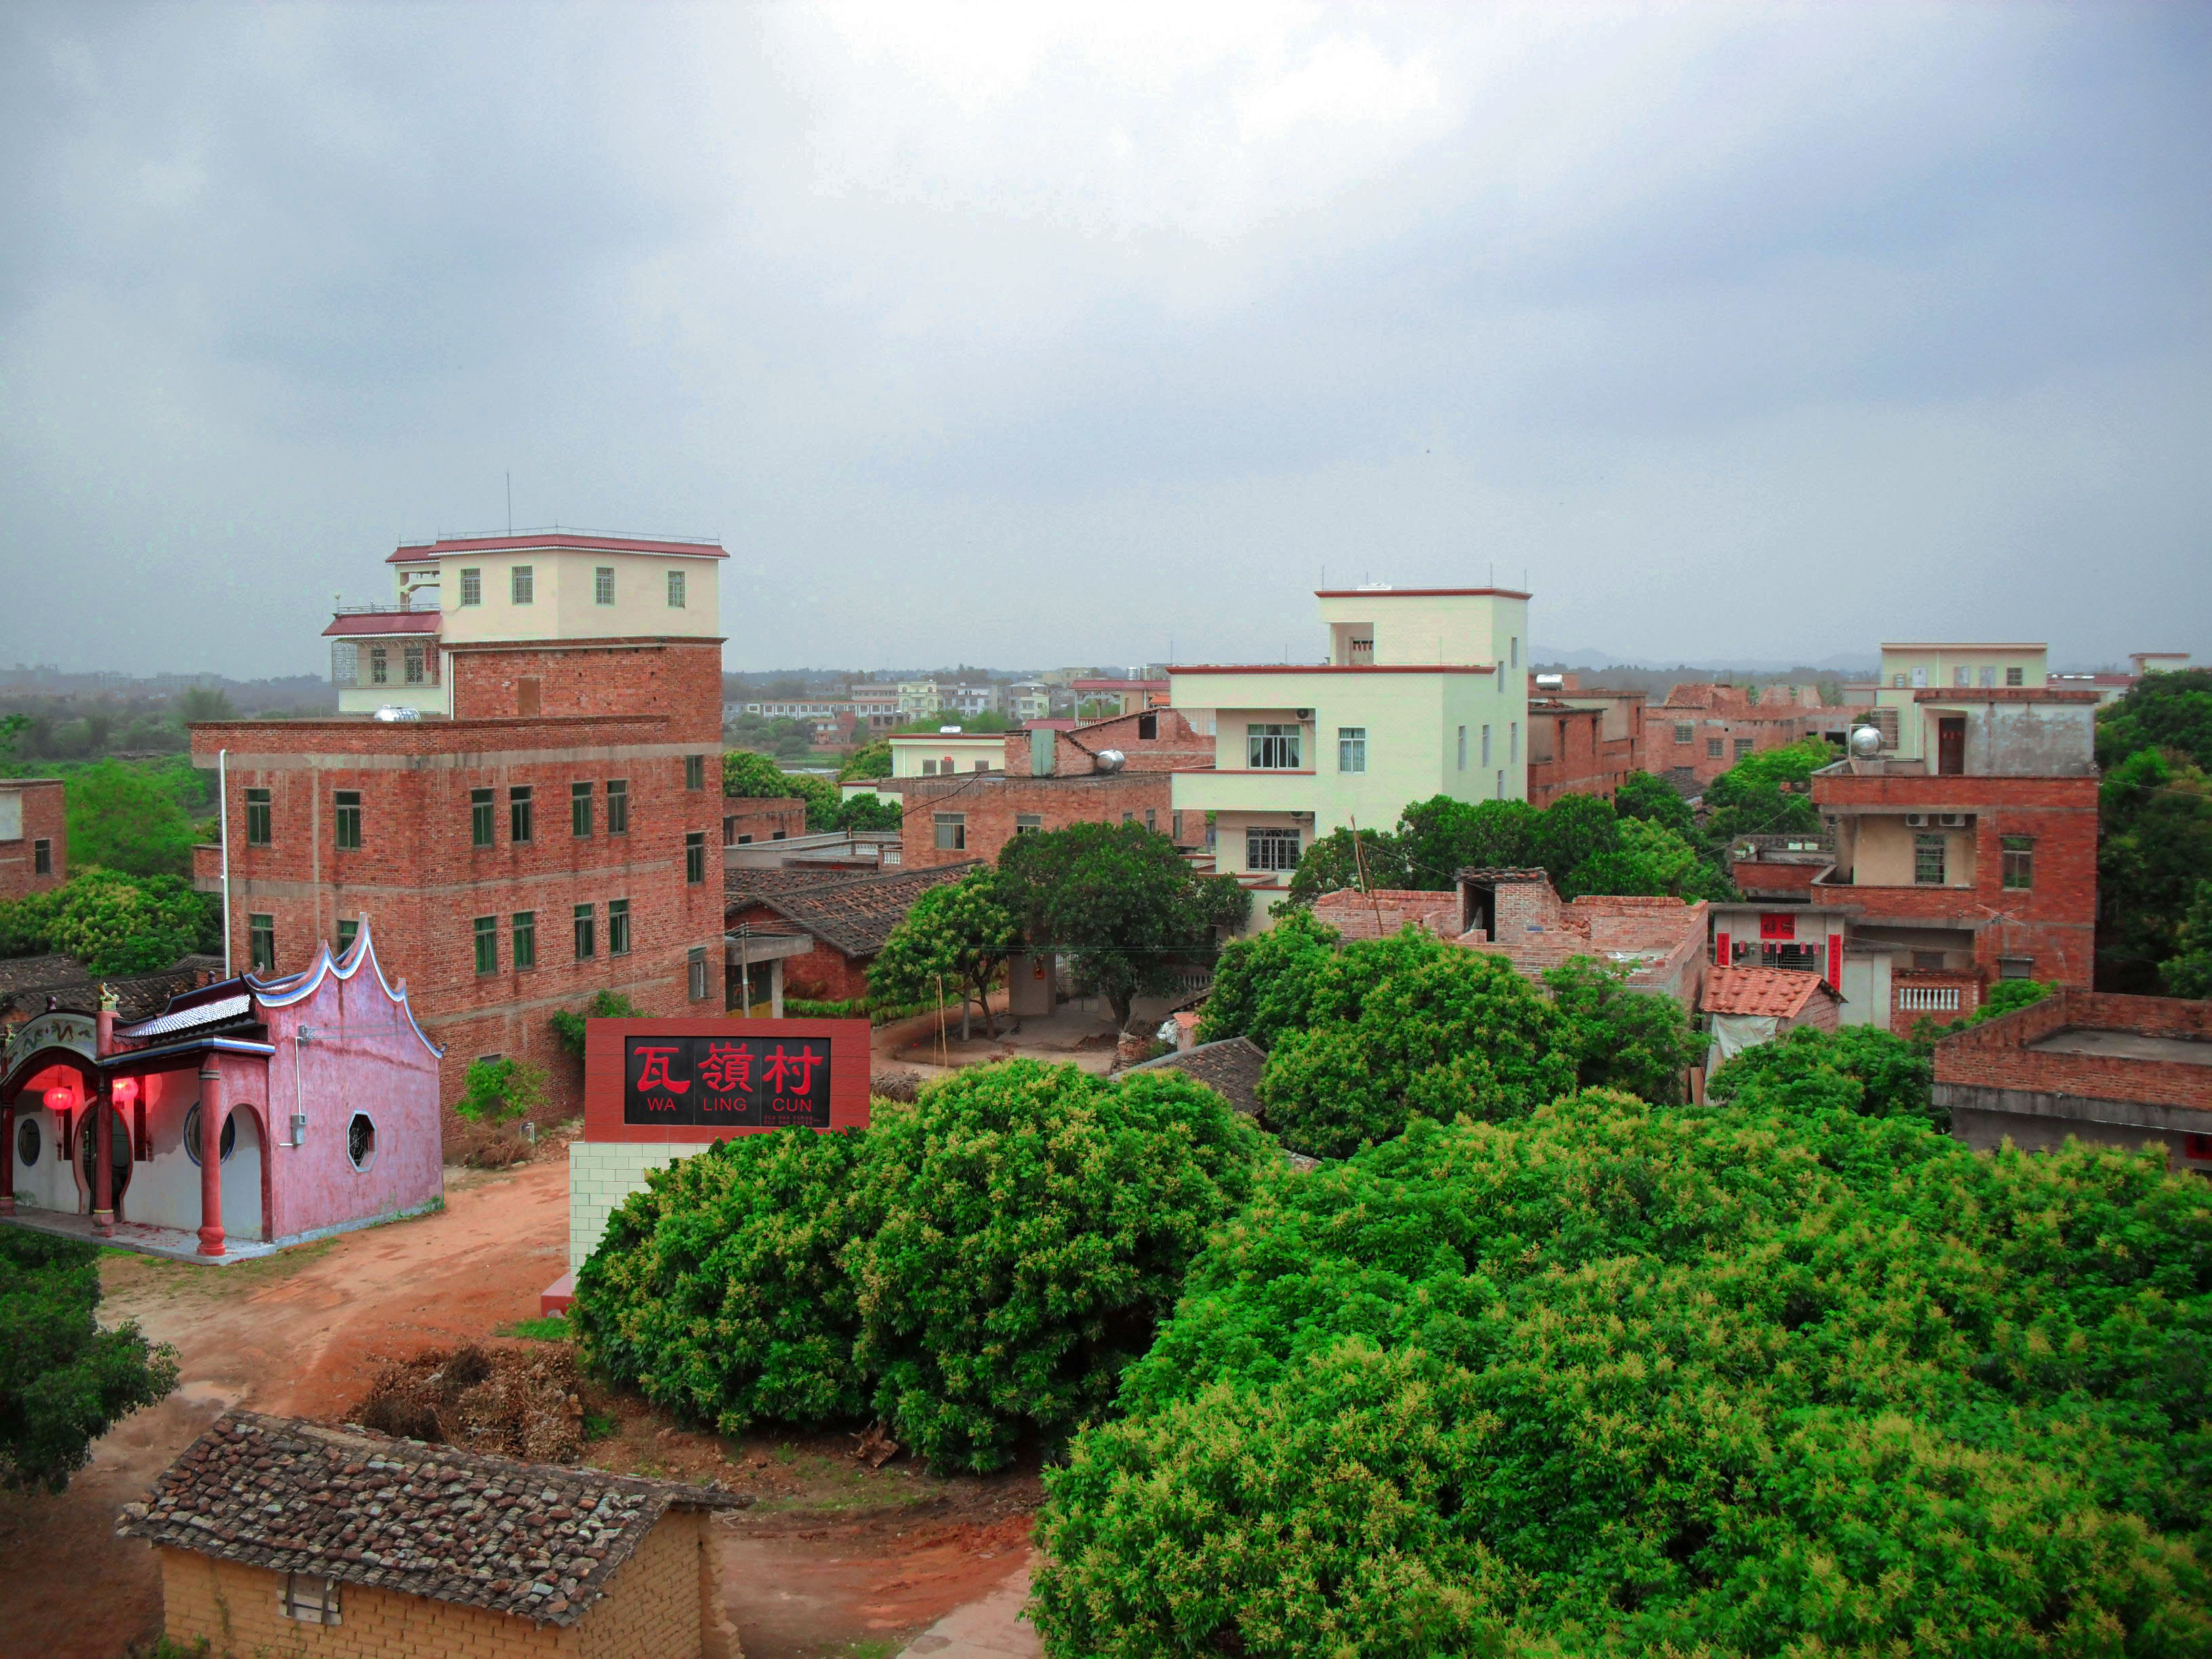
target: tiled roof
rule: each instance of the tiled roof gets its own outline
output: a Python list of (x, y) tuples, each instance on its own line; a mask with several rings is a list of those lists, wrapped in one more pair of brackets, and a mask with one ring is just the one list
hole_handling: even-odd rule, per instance
[(88, 983), (90, 975), (81, 962), (66, 955), (51, 954), (0, 961), (0, 994)]
[(787, 893), (843, 878), (842, 872), (779, 866), (760, 866), (727, 865), (725, 872), (726, 903), (731, 906), (750, 902), (766, 895)]
[(117, 994), (118, 1021), (147, 1020), (164, 1011), (172, 997), (190, 991), (204, 980), (220, 975), (221, 958), (196, 955), (182, 957), (173, 968), (150, 974), (94, 980), (80, 962), (65, 956), (49, 956), (1, 963), (0, 975), (0, 1012), (10, 1009), (33, 1016), (45, 1011), (46, 1000), (52, 998), (58, 1011), (87, 1013), (98, 1012), (100, 984), (104, 982)]
[(1267, 1058), (1266, 1052), (1243, 1036), (1203, 1044), (1127, 1067), (1122, 1076), (1153, 1070), (1177, 1070), (1222, 1093), (1235, 1110), (1248, 1116), (1258, 1116), (1261, 1109), (1255, 1088)]
[(1794, 1018), (1818, 994), (1838, 995), (1820, 975), (1808, 970), (1763, 968), (1717, 966), (1708, 975), (1700, 1006), (1707, 1013)]
[(667, 1509), (738, 1508), (744, 1500), (723, 1491), (614, 1476), (598, 1471), (530, 1463), (237, 1410), (222, 1416), (161, 1475), (149, 1500), (124, 1508), (117, 1534), (277, 1571), (303, 1572), (568, 1626), (580, 1619)]
[(757, 895), (750, 902), (764, 906), (851, 958), (870, 957), (878, 951), (918, 896), (931, 887), (957, 879), (983, 865), (981, 860), (969, 860), (955, 864), (902, 871), (890, 874), (831, 880), (799, 889)]
[(434, 611), (417, 611), (351, 613), (337, 615), (324, 632), (325, 637), (345, 637), (398, 635), (435, 635), (441, 630), (442, 613)]

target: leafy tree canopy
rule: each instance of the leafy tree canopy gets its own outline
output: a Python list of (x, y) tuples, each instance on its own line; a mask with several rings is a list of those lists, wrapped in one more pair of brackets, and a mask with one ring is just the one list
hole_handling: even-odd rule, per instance
[(2099, 765), (2109, 769), (2146, 748), (2175, 750), (2198, 769), (2212, 772), (2212, 668), (2146, 674), (2124, 696), (2098, 713), (2096, 745)]
[(1127, 1023), (1135, 995), (1159, 994), (1170, 987), (1177, 964), (1212, 955), (1214, 930), (1234, 931), (1249, 913), (1250, 894), (1231, 878), (1194, 875), (1168, 838), (1136, 823), (1087, 823), (1012, 838), (1000, 853), (997, 891), (1031, 945), (1070, 952), (1079, 979), (1106, 996), (1118, 1021)]
[(195, 825), (179, 796), (173, 774), (155, 772), (125, 762), (107, 759), (79, 769), (68, 783), (66, 808), (69, 859), (73, 868), (100, 866), (136, 876), (191, 876)]
[(1708, 813), (1705, 831), (1717, 845), (1724, 846), (1742, 836), (1768, 834), (1817, 834), (1823, 826), (1808, 790), (1811, 773), (1836, 761), (1838, 752), (1823, 740), (1808, 738), (1793, 744), (1747, 755), (1705, 787), (1702, 799)]
[(896, 831), (903, 826), (903, 809), (902, 798), (892, 794), (871, 795), (857, 794), (849, 799), (841, 799), (835, 811), (833, 828), (842, 830)]
[(1705, 1045), (1679, 1000), (1671, 995), (1643, 994), (1629, 989), (1626, 968), (1576, 956), (1544, 974), (1559, 1022), (1561, 1041), (1572, 1058), (1579, 1086), (1616, 1088), (1656, 1104), (1674, 1105), (1683, 1099), (1685, 1071), (1702, 1059)]
[(1876, 1116), (1909, 1118), (1948, 1129), (1948, 1114), (1932, 1103), (1932, 1066), (1925, 1048), (1872, 1025), (1852, 1025), (1831, 1033), (1801, 1026), (1773, 1042), (1755, 1045), (1729, 1060), (1711, 1079), (1707, 1097), (1712, 1103), (1803, 1115), (1822, 1110), (1844, 1110)]
[(179, 957), (197, 951), (221, 951), (219, 910), (211, 896), (199, 894), (174, 875), (137, 877), (95, 866), (79, 869), (59, 888), (0, 904), (0, 955), (15, 956), (56, 952), (75, 956), (96, 975), (154, 972), (172, 966)]
[(621, 993), (601, 989), (580, 1011), (556, 1010), (549, 1020), (563, 1050), (580, 1061), (586, 1055), (587, 1035), (586, 1021), (592, 1018), (627, 1018), (644, 1017), (645, 1012)]
[(1317, 839), (1302, 853), (1290, 884), (1289, 902), (1303, 908), (1331, 891), (1389, 890), (1443, 890), (1452, 883), (1416, 880), (1411, 865), (1411, 847), (1407, 836), (1399, 832), (1359, 830), (1356, 840), (1352, 830), (1345, 827)]
[(1000, 897), (998, 872), (975, 868), (958, 880), (927, 889), (915, 901), (868, 967), (870, 998), (891, 1005), (937, 1004), (949, 989), (960, 999), (964, 1036), (970, 999), (981, 1006), (988, 1034), (996, 1036), (995, 1021), (988, 1005), (988, 992), (1021, 936), (1014, 916)]
[(611, 1380), (635, 1384), (647, 1398), (726, 1434), (739, 1434), (761, 1419), (813, 1425), (856, 1418), (868, 1401), (867, 1381), (853, 1354), (860, 1322), (854, 1290), (839, 1261), (851, 1238), (862, 1136), (793, 1127), (729, 1139), (647, 1175), (646, 1190), (631, 1194), (611, 1216), (603, 1242), (579, 1273), (572, 1316), (582, 1358)]
[(985, 1471), (1005, 1463), (1025, 1440), (1054, 1443), (1107, 1413), (1124, 1367), (1141, 1355), (1181, 1293), (1184, 1269), (1212, 1230), (1249, 1199), (1262, 1138), (1215, 1092), (1175, 1072), (1141, 1073), (1109, 1085), (1073, 1067), (1020, 1060), (961, 1072), (926, 1088), (912, 1106), (877, 1103), (861, 1176), (859, 1224), (844, 1260), (857, 1290), (862, 1328), (857, 1360), (877, 1378), (874, 1407), (931, 1464)]
[(2212, 1000), (2212, 879), (2197, 882), (2191, 906), (2175, 931), (2176, 954), (2161, 963), (2160, 970), (2166, 993), (2172, 996)]
[(101, 1294), (95, 1248), (9, 1225), (0, 1228), (0, 1486), (61, 1491), (89, 1458), (91, 1444), (122, 1417), (165, 1398), (175, 1388), (179, 1372), (173, 1348), (149, 1345), (133, 1321), (111, 1331), (100, 1329), (94, 1313)]
[(1625, 779), (1613, 799), (1616, 812), (1622, 819), (1641, 819), (1658, 823), (1693, 842), (1697, 835), (1693, 812), (1683, 795), (1666, 781), (1650, 773), (1635, 772)]
[(543, 1069), (512, 1056), (473, 1060), (465, 1074), (462, 1096), (453, 1103), (456, 1113), (472, 1122), (499, 1123), (526, 1116), (544, 1105), (547, 1079)]
[(2212, 1417), (2212, 1206), (2159, 1156), (2076, 1145), (2051, 1155), (1975, 1154), (1911, 1118), (1705, 1107), (1665, 1111), (1608, 1091), (1586, 1091), (1510, 1125), (1426, 1123), (1338, 1167), (1267, 1175), (1250, 1208), (1193, 1264), (1176, 1315), (1122, 1385), (1122, 1416), (1079, 1436), (1064, 1466), (1048, 1470), (1032, 1615), (1052, 1659), (1196, 1651), (1275, 1659), (1453, 1654), (1958, 1655), (2180, 1654), (2212, 1650), (2203, 1549), (2212, 1492), (2205, 1425)]
[(1279, 1022), (1257, 1088), (1269, 1124), (1293, 1150), (1319, 1157), (1340, 1157), (1398, 1134), (1415, 1118), (1498, 1120), (1517, 1116), (1574, 1087), (1576, 1066), (1550, 1005), (1503, 957), (1446, 943), (1410, 927), (1391, 939), (1353, 943), (1320, 957), (1285, 957), (1283, 972), (1260, 998), (1262, 1011)]
[(1698, 848), (1681, 834), (1656, 820), (1629, 817), (1618, 821), (1616, 846), (1583, 860), (1559, 888), (1563, 898), (1587, 895), (1673, 896), (1691, 900), (1733, 897), (1734, 885), (1701, 857)]
[(239, 718), (238, 712), (226, 692), (220, 688), (191, 687), (178, 694), (175, 705), (176, 718), (179, 724), (187, 726), (196, 723), (233, 720)]
[(1230, 941), (1217, 963), (1213, 985), (1202, 1009), (1195, 1039), (1202, 1043), (1243, 1035), (1262, 1048), (1271, 1048), (1282, 1032), (1302, 1022), (1313, 1002), (1315, 978), (1326, 968), (1340, 934), (1304, 909), (1280, 910), (1272, 929)]
[(893, 762), (890, 745), (887, 740), (871, 743), (855, 750), (841, 768), (837, 775), (839, 783), (872, 780), (891, 775)]
[(2105, 773), (2100, 789), (2100, 980), (2119, 990), (2155, 994), (2159, 987), (2158, 965), (2182, 950), (2182, 924), (2195, 898), (2197, 885), (2212, 868), (2212, 780), (2199, 768), (2163, 750), (2138, 750)]
[(805, 802), (808, 831), (823, 833), (834, 828), (841, 803), (839, 788), (828, 779), (813, 774), (786, 772), (769, 757), (741, 750), (726, 750), (723, 760), (723, 793), (727, 797), (745, 799), (798, 798)]

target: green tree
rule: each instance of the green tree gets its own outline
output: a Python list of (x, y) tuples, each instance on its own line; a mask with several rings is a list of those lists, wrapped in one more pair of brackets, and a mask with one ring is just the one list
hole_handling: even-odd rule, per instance
[(745, 799), (798, 798), (805, 802), (808, 831), (823, 834), (836, 828), (841, 793), (830, 780), (811, 774), (785, 772), (770, 757), (743, 750), (726, 750), (723, 762), (723, 792), (726, 797)]
[[(1268, 1123), (1294, 1151), (1337, 1158), (1396, 1135), (1413, 1118), (1500, 1120), (1518, 1116), (1575, 1086), (1575, 1061), (1547, 1001), (1502, 957), (1449, 944), (1409, 927), (1392, 939), (1355, 942), (1311, 964), (1298, 1010), (1278, 1004), (1268, 1012), (1282, 1018), (1257, 1087)], [(1294, 961), (1288, 965), (1305, 975), (1309, 964)]]
[(1694, 843), (1697, 835), (1694, 815), (1686, 799), (1672, 785), (1651, 773), (1636, 772), (1626, 778), (1613, 799), (1616, 812), (1622, 820), (1637, 819), (1656, 823)]
[(238, 713), (226, 692), (219, 688), (194, 687), (185, 690), (176, 697), (174, 707), (177, 724), (186, 726), (197, 723), (228, 721), (238, 719)]
[(472, 1061), (465, 1074), (462, 1096), (453, 1103), (456, 1113), (472, 1122), (501, 1123), (527, 1115), (544, 1105), (547, 1079), (543, 1069), (510, 1056)]
[(1403, 809), (1401, 830), (1406, 838), (1410, 886), (1418, 890), (1448, 890), (1455, 886), (1459, 871), (1468, 868), (1524, 868), (1541, 863), (1542, 813), (1522, 800), (1491, 800), (1470, 804), (1440, 795)]
[(1333, 956), (1340, 934), (1302, 908), (1279, 910), (1273, 926), (1264, 932), (1229, 941), (1217, 962), (1213, 986), (1203, 1006), (1195, 1039), (1202, 1043), (1244, 1035), (1262, 1048), (1270, 1048), (1281, 1032), (1303, 1020), (1313, 1001), (1315, 980)]
[(69, 781), (66, 811), (70, 862), (74, 867), (103, 866), (137, 876), (191, 876), (194, 825), (171, 781), (145, 768), (108, 759), (81, 769)]
[(1108, 1413), (1122, 1370), (1148, 1347), (1155, 1325), (1176, 1305), (1186, 1266), (1211, 1232), (1249, 1198), (1261, 1137), (1215, 1092), (1176, 1073), (1142, 1073), (1109, 1085), (1072, 1067), (1021, 1060), (963, 1071), (925, 1088), (910, 1107), (878, 1102), (869, 1133), (855, 1238), (843, 1258), (857, 1291), (862, 1326), (856, 1360), (876, 1376), (875, 1408), (932, 1465), (986, 1471), (1004, 1464), (1027, 1439), (1051, 1445)]
[(2212, 668), (2148, 673), (2124, 696), (2098, 712), (2095, 747), (2100, 765), (2108, 769), (2147, 748), (2176, 751), (2200, 770), (2212, 771)]
[(1638, 993), (1629, 988), (1626, 968), (1577, 956), (1547, 970), (1543, 976), (1559, 1018), (1560, 1041), (1572, 1058), (1579, 1086), (1618, 1089), (1657, 1105), (1677, 1105), (1684, 1097), (1684, 1073), (1701, 1060), (1705, 1046), (1679, 1000), (1670, 995)]
[(211, 896), (198, 894), (174, 875), (137, 877), (95, 866), (77, 870), (61, 888), (0, 905), (0, 954), (21, 955), (57, 952), (76, 957), (96, 975), (146, 973), (168, 968), (189, 952), (221, 949), (218, 913)]
[(890, 1006), (938, 1005), (948, 986), (960, 997), (962, 1039), (969, 1037), (970, 1003), (981, 1007), (988, 1035), (996, 1037), (995, 1020), (988, 1004), (988, 992), (1020, 937), (1016, 920), (1000, 899), (996, 872), (975, 868), (957, 880), (930, 888), (919, 896), (868, 968), (870, 998)]
[(587, 1039), (587, 1021), (595, 1018), (630, 1018), (644, 1017), (645, 1012), (621, 993), (604, 990), (598, 992), (580, 1011), (556, 1010), (549, 1019), (563, 1051), (580, 1061), (586, 1056)]
[(854, 1237), (854, 1198), (864, 1137), (796, 1127), (728, 1139), (647, 1175), (646, 1190), (630, 1194), (610, 1218), (603, 1241), (579, 1273), (572, 1316), (581, 1358), (607, 1379), (635, 1385), (649, 1399), (728, 1436), (763, 1420), (811, 1426), (854, 1419), (867, 1404), (869, 1382), (853, 1353), (860, 1322), (854, 1292), (839, 1259)]
[(1069, 951), (1079, 980), (1107, 997), (1118, 1022), (1127, 1022), (1133, 997), (1166, 991), (1179, 964), (1212, 958), (1215, 932), (1237, 930), (1249, 915), (1251, 894), (1231, 878), (1195, 876), (1169, 839), (1136, 823), (1087, 823), (1012, 838), (1000, 854), (999, 893), (1032, 948)]
[(1976, 1153), (1914, 1120), (1729, 1108), (1663, 1109), (1591, 1090), (1509, 1125), (1425, 1123), (1339, 1166), (1264, 1175), (1250, 1206), (1191, 1264), (1175, 1316), (1123, 1381), (1117, 1417), (1081, 1434), (1046, 1480), (1031, 1613), (1050, 1659), (1196, 1652), (1267, 1659), (1494, 1654), (1686, 1655), (2180, 1655), (2212, 1650), (2203, 1540), (2212, 1504), (2203, 1425), (2212, 1413), (2212, 1206), (2157, 1154), (2078, 1145), (2046, 1155)]
[(1697, 849), (1680, 834), (1656, 821), (1631, 818), (1618, 823), (1618, 846), (1583, 860), (1559, 889), (1562, 896), (1571, 898), (1588, 894), (1680, 897), (1691, 901), (1732, 896), (1733, 887), (1701, 859)]
[(101, 1295), (97, 1250), (90, 1245), (7, 1225), (0, 1228), (0, 1486), (61, 1491), (89, 1458), (91, 1444), (123, 1416), (164, 1399), (176, 1386), (179, 1372), (175, 1352), (168, 1345), (150, 1346), (132, 1321), (110, 1331), (99, 1327), (95, 1311)]
[(2159, 966), (2182, 949), (2181, 924), (2193, 901), (2197, 884), (2212, 867), (2212, 779), (2191, 763), (2165, 750), (2145, 749), (2130, 756), (2106, 773), (2100, 787), (2099, 897), (2099, 981), (2111, 988), (2153, 994), (2160, 988)]
[(2175, 932), (2176, 953), (2159, 965), (2166, 994), (2172, 996), (2195, 999), (2212, 999), (2212, 880), (2200, 880), (2197, 884), (2192, 902)]
[(1790, 744), (1747, 755), (1705, 787), (1702, 799), (1707, 811), (1705, 832), (1716, 845), (1725, 846), (1744, 836), (1766, 834), (1818, 834), (1822, 827), (1809, 792), (1811, 773), (1835, 762), (1837, 752), (1823, 740), (1808, 738)]
[(1569, 793), (1556, 799), (1537, 816), (1534, 862), (1544, 867), (1554, 889), (1567, 896), (1574, 872), (1595, 860), (1621, 849), (1620, 822), (1611, 803), (1601, 797)]
[(842, 766), (837, 775), (837, 782), (862, 781), (891, 776), (893, 762), (888, 740), (878, 740), (855, 750)]
[(1289, 901), (1293, 906), (1309, 906), (1324, 893), (1345, 890), (1404, 890), (1414, 886), (1407, 838), (1399, 833), (1364, 830), (1358, 831), (1356, 853), (1353, 831), (1346, 827), (1319, 838), (1302, 853), (1290, 884)]
[(836, 811), (833, 827), (840, 830), (897, 831), (903, 826), (903, 800), (896, 794), (871, 795), (859, 794), (841, 801)]
[(1932, 1066), (1926, 1048), (1873, 1025), (1853, 1025), (1832, 1032), (1801, 1026), (1774, 1041), (1749, 1048), (1728, 1060), (1713, 1077), (1707, 1091), (1711, 1103), (1803, 1115), (1820, 1110), (1844, 1110), (1868, 1115), (1911, 1119), (1948, 1129), (1948, 1113), (1932, 1103)]

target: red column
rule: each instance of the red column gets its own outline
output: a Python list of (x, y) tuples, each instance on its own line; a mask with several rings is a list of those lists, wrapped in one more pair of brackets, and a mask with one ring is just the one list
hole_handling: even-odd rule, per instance
[(94, 1230), (102, 1237), (112, 1237), (114, 1227), (112, 1157), (115, 1110), (105, 1079), (91, 1106), (94, 1115)]
[[(198, 1231), (200, 1255), (215, 1257), (225, 1255), (225, 1236), (222, 1216), (221, 1157), (221, 1129), (223, 1112), (220, 1075), (210, 1056), (200, 1072), (199, 1133), (203, 1222)], [(264, 1165), (269, 1154), (264, 1151)]]
[(15, 1159), (15, 1110), (12, 1102), (0, 1108), (0, 1216), (11, 1216), (15, 1212), (13, 1169)]

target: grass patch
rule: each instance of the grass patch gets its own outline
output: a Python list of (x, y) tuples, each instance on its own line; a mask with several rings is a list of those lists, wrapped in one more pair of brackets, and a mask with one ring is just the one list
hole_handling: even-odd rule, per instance
[(582, 1423), (583, 1437), (587, 1443), (613, 1438), (619, 1431), (619, 1422), (612, 1416), (586, 1410), (584, 1414)]
[(563, 1313), (557, 1312), (541, 1317), (523, 1319), (496, 1327), (495, 1335), (546, 1342), (565, 1342), (571, 1340), (570, 1327)]

